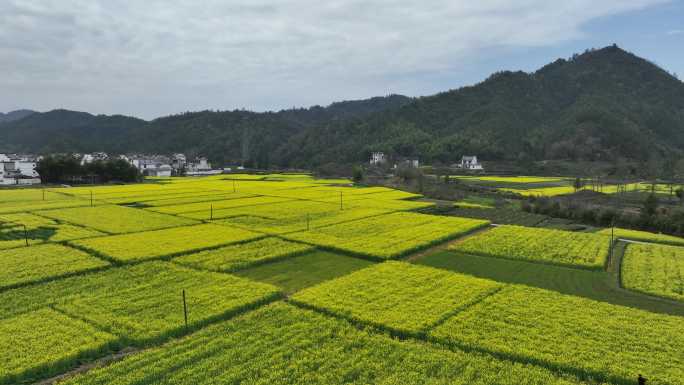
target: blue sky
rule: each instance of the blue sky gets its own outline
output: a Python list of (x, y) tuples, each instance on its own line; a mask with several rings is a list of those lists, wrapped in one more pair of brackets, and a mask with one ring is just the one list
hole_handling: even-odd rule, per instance
[(305, 106), (397, 93), (417, 97), (476, 83), (498, 70), (532, 71), (560, 57), (567, 58), (588, 48), (600, 48), (613, 43), (684, 77), (684, 0), (566, 0), (557, 3), (546, 0), (432, 0), (428, 1), (402, 0), (203, 0), (200, 6), (189, 0), (62, 0), (55, 2), (40, 0), (3, 0), (0, 4), (0, 90), (0, 111), (28, 108), (43, 111), (62, 108), (105, 114), (125, 114), (150, 119), (168, 114), (207, 109), (247, 109), (259, 111)]

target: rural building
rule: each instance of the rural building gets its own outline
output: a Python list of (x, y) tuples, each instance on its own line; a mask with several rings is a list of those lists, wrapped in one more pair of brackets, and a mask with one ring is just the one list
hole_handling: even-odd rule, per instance
[(81, 159), (81, 165), (83, 165), (91, 163), (95, 161), (104, 161), (108, 159), (109, 157), (107, 153), (101, 152), (94, 152), (96, 153), (88, 154), (84, 154)]
[(460, 168), (462, 168), (466, 170), (483, 170), (483, 166), (478, 162), (477, 156), (463, 156), (460, 163)]
[(383, 164), (387, 161), (385, 154), (382, 152), (372, 152), (371, 155), (370, 161), (370, 165), (378, 165)]
[(39, 184), (40, 180), (39, 175), (36, 170), (37, 163), (37, 159), (28, 156), (24, 156), (0, 154), (0, 185), (15, 185), (20, 184), (24, 185), (31, 184)]

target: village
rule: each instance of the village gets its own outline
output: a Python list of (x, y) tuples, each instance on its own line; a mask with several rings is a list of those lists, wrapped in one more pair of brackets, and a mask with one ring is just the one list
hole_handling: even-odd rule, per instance
[[(124, 160), (138, 169), (143, 176), (152, 177), (193, 176), (201, 176), (214, 175), (232, 171), (233, 168), (214, 169), (206, 157), (200, 156), (188, 161), (186, 155), (179, 153), (170, 156), (141, 154), (121, 155), (111, 155), (101, 152), (82, 154), (72, 154), (73, 158), (80, 159), (81, 165), (102, 161), (117, 159)], [(20, 186), (41, 184), (41, 179), (36, 167), (43, 156), (28, 154), (0, 154), (0, 186)]]
[[(150, 154), (127, 154), (111, 155), (104, 152), (96, 152), (81, 154), (71, 154), (74, 158), (79, 159), (81, 166), (94, 162), (121, 159), (132, 165), (145, 177), (200, 176), (206, 176), (245, 170), (242, 166), (214, 168), (205, 156), (198, 156), (189, 161), (185, 154), (179, 153), (170, 155)], [(25, 154), (0, 154), (0, 186), (20, 186), (41, 184), (41, 178), (36, 168), (43, 155)], [(403, 168), (421, 168), (421, 161), (416, 157), (407, 158), (390, 156), (383, 152), (372, 152), (368, 163), (369, 167), (398, 169)], [(466, 172), (484, 172), (484, 168), (476, 156), (463, 156), (460, 161), (450, 166), (454, 171), (459, 170)]]

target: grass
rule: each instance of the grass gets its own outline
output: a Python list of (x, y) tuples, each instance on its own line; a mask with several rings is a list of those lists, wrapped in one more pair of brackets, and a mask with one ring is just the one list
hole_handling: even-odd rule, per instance
[(608, 272), (583, 270), (550, 265), (538, 264), (529, 262), (470, 255), (451, 251), (442, 251), (420, 258), (416, 263), (507, 283), (521, 284), (610, 303), (654, 312), (684, 316), (684, 305), (680, 306), (623, 290), (617, 286), (617, 279), (614, 274)]
[(371, 261), (323, 251), (315, 251), (303, 255), (237, 272), (233, 274), (246, 278), (271, 284), (280, 287), (287, 295), (321, 282), (341, 276), (371, 265)]

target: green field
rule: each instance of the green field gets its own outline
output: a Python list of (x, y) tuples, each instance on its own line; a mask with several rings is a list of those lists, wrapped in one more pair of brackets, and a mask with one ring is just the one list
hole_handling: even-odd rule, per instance
[[(682, 248), (664, 245), (679, 243), (679, 238), (620, 229), (617, 238), (656, 242), (640, 246), (619, 241), (609, 257), (609, 229), (575, 232), (509, 225), (493, 226), (489, 223), (574, 228), (564, 223), (518, 210), (509, 202), (471, 196), (456, 202), (440, 202), (440, 207), (417, 194), (380, 187), (355, 186), (343, 179), (320, 179), (301, 174), (221, 175), (198, 178), (153, 178), (139, 184), (0, 191), (0, 385), (39, 383), (76, 384), (188, 384), (499, 384), (634, 385), (640, 372), (653, 384), (684, 385), (684, 301), (680, 300)], [(507, 177), (484, 180), (477, 183), (558, 187), (564, 180)]]
[(267, 283), (280, 287), (285, 293), (290, 294), (327, 280), (348, 274), (356, 270), (369, 266), (373, 263), (366, 260), (323, 251), (315, 251), (300, 256), (239, 271), (234, 274), (257, 281)]

